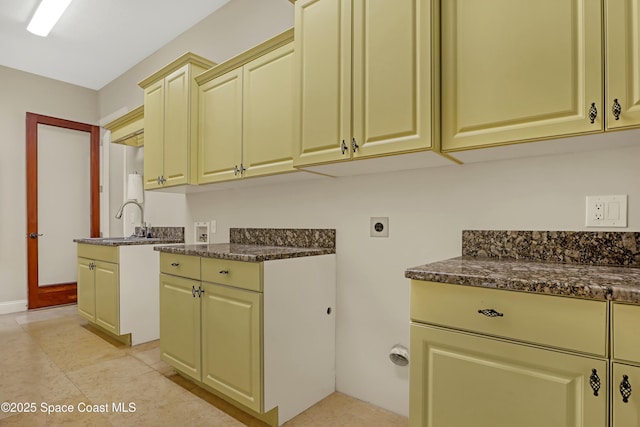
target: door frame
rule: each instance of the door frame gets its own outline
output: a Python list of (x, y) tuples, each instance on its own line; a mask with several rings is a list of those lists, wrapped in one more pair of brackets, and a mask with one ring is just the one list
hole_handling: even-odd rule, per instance
[(38, 125), (40, 124), (86, 132), (90, 133), (90, 193), (90, 237), (99, 237), (100, 231), (100, 130), (98, 126), (27, 112), (26, 117), (26, 167), (27, 231), (26, 235), (27, 243), (28, 308), (32, 309), (64, 304), (75, 303), (77, 299), (77, 282), (71, 282), (42, 287), (38, 286), (38, 238), (29, 238), (29, 233), (38, 233), (38, 160), (37, 156), (38, 138)]

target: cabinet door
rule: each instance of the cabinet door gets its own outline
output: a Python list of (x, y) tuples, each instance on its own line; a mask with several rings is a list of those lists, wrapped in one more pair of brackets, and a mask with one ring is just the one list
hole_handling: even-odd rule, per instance
[(108, 331), (116, 335), (120, 335), (119, 324), (119, 286), (118, 265), (116, 264), (99, 261), (94, 261), (95, 267), (94, 271), (95, 277), (95, 323)]
[(83, 258), (78, 258), (77, 275), (77, 300), (78, 314), (91, 322), (95, 322), (95, 286), (93, 270), (90, 267), (91, 260)]
[(261, 370), (262, 352), (262, 294), (220, 285), (203, 283), (204, 294), (202, 298), (202, 365), (203, 370), (202, 381), (209, 386), (238, 402), (258, 412), (262, 411), (262, 374)]
[(165, 78), (164, 113), (164, 176), (166, 180), (164, 186), (170, 186), (184, 184), (188, 181), (189, 163), (190, 113), (189, 102), (190, 78), (189, 65), (185, 65)]
[(144, 94), (144, 136), (145, 140), (144, 149), (144, 185), (145, 189), (154, 189), (162, 186), (157, 179), (164, 174), (164, 169), (164, 80), (161, 80), (146, 88)]
[[(640, 425), (640, 401), (638, 393), (640, 392), (640, 367), (616, 363), (612, 363), (612, 395), (612, 416), (613, 422), (612, 427), (627, 427)], [(627, 398), (627, 402), (624, 401), (622, 391), (631, 390), (631, 394)]]
[[(441, 2), (442, 10), (441, 34), (442, 138), (443, 150), (453, 150), (494, 145), (572, 134), (603, 131), (604, 106), (602, 100), (602, 5), (600, 0), (542, 0), (527, 2), (515, 2), (511, 0), (485, 0), (479, 1), (449, 0)], [(598, 113), (592, 125), (588, 115), (592, 103)]]
[(352, 13), (351, 0), (298, 0), (295, 5), (295, 16), (296, 86), (297, 115), (295, 120), (296, 130), (295, 135), (296, 139), (294, 165), (308, 165), (349, 159), (351, 150), (340, 148), (349, 146), (351, 137), (351, 17)]
[(242, 69), (235, 69), (202, 85), (199, 90), (199, 131), (198, 180), (199, 184), (223, 181), (241, 177), (236, 172), (236, 168), (240, 168), (242, 161)]
[[(607, 425), (607, 361), (536, 348), (494, 339), (412, 324), (411, 331), (410, 398), (410, 426), (447, 427), (482, 425), (500, 427), (539, 427), (543, 426), (566, 427), (602, 427)], [(596, 397), (589, 381), (594, 369), (599, 377), (600, 387)]]
[(246, 169), (244, 176), (254, 176), (293, 171), (294, 119), (295, 111), (294, 107), (293, 82), (294, 57), (293, 42), (271, 52), (251, 62), (243, 67), (243, 130), (242, 145), (243, 149), (242, 162)]
[(194, 295), (193, 290), (199, 288), (201, 282), (165, 274), (160, 274), (160, 350), (162, 359), (184, 374), (196, 380), (201, 381), (201, 348), (200, 325), (201, 319), (200, 298)]
[[(613, 129), (640, 125), (640, 39), (638, 35), (640, 28), (640, 0), (635, 0), (605, 0), (606, 10), (606, 32), (605, 36), (606, 44), (606, 83), (607, 103), (605, 107), (607, 111), (607, 129)], [(620, 106), (621, 112), (617, 121), (612, 111), (616, 100)]]
[(430, 148), (432, 143), (432, 124), (431, 21), (431, 0), (406, 0), (389, 2), (366, 0), (354, 0), (353, 23), (353, 137), (359, 146), (352, 156), (357, 157), (375, 156)]

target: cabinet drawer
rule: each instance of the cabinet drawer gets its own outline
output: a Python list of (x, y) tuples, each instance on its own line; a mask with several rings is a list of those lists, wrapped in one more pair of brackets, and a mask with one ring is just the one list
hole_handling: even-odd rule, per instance
[(177, 276), (185, 277), (198, 280), (200, 279), (200, 257), (196, 256), (175, 254), (162, 252), (160, 254), (160, 272)]
[(210, 258), (202, 258), (202, 280), (204, 281), (222, 284), (255, 291), (262, 292), (262, 281), (263, 263), (256, 263)]
[(613, 303), (612, 329), (613, 339), (613, 358), (618, 359), (636, 362), (640, 362), (640, 343), (638, 340), (638, 334), (635, 328), (640, 324), (640, 306), (616, 303)]
[[(571, 298), (449, 284), (412, 280), (411, 285), (411, 319), (415, 322), (421, 322), (469, 331), (603, 356), (607, 356), (607, 303), (603, 301), (583, 300)], [(493, 317), (480, 313), (479, 310), (493, 310), (500, 314)]]
[(119, 252), (118, 250), (118, 246), (110, 246), (100, 245), (84, 244), (78, 243), (77, 249), (78, 257), (109, 262), (114, 263), (118, 263), (118, 256)]

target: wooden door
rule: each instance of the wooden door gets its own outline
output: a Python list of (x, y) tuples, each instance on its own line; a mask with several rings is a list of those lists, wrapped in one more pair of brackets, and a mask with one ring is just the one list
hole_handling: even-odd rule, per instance
[(165, 112), (164, 103), (164, 97), (165, 89), (164, 80), (160, 80), (146, 88), (144, 92), (144, 175), (144, 185), (145, 189), (152, 189), (161, 187), (160, 178), (164, 173), (164, 116)]
[[(612, 379), (611, 383), (612, 409), (612, 418), (613, 422), (612, 427), (627, 427), (640, 425), (640, 367), (618, 363), (612, 363)], [(625, 403), (623, 391), (631, 393), (627, 397)]]
[[(26, 113), (26, 149), (27, 227), (28, 305), (30, 309), (62, 304), (76, 303), (77, 299), (77, 272), (74, 267), (76, 260), (74, 238), (95, 237), (100, 236), (100, 194), (99, 127), (93, 125), (30, 113)], [(73, 139), (73, 144), (88, 145), (88, 150), (83, 150), (86, 154), (83, 158), (81, 168), (89, 172), (76, 179), (87, 185), (82, 187), (88, 194), (81, 195), (88, 203), (81, 208), (72, 208), (64, 220), (73, 222), (73, 214), (88, 218), (85, 229), (73, 232), (81, 235), (66, 235), (62, 237), (49, 231), (63, 229), (60, 218), (52, 222), (47, 215), (60, 213), (60, 206), (72, 206), (73, 191), (62, 182), (78, 183), (68, 175), (81, 167), (76, 163), (69, 167), (66, 155), (57, 153), (49, 147), (44, 152), (39, 145), (60, 143), (66, 146)], [(70, 278), (49, 279), (43, 275), (46, 271), (43, 263), (51, 267), (49, 271), (56, 271), (56, 263), (69, 267)], [(49, 203), (39, 203), (39, 190), (44, 182), (48, 185), (43, 194), (48, 197)], [(66, 258), (58, 258), (63, 249), (56, 251), (57, 242), (61, 245), (71, 245)], [(40, 141), (40, 126), (43, 133), (54, 133), (58, 136), (50, 140)], [(40, 166), (47, 164), (51, 165), (55, 161), (55, 167), (49, 168), (46, 176), (40, 173)], [(54, 238), (52, 242), (43, 242), (40, 246), (39, 239)], [(40, 227), (41, 223), (48, 223), (49, 229), (45, 230)], [(76, 141), (78, 135), (82, 135), (79, 142)], [(59, 188), (54, 187), (56, 182), (60, 183)], [(48, 247), (49, 251), (40, 250)]]
[[(605, 38), (606, 42), (606, 66), (605, 70), (607, 102), (605, 108), (607, 116), (606, 125), (607, 129), (616, 129), (640, 125), (640, 38), (638, 34), (640, 30), (640, 0), (606, 0), (605, 4), (606, 28)], [(619, 105), (620, 113), (617, 120), (614, 112), (614, 103)]]
[(119, 320), (119, 279), (118, 264), (99, 261), (94, 261), (95, 287), (95, 323), (108, 331), (116, 335), (120, 335)]
[(295, 166), (317, 164), (350, 159), (351, 121), (351, 25), (352, 12), (351, 0), (298, 0), (295, 5), (295, 45), (296, 57), (295, 84), (297, 105), (294, 162)]
[(184, 374), (196, 380), (201, 381), (201, 308), (200, 299), (194, 291), (200, 287), (201, 282), (160, 273), (160, 346), (161, 358)]
[(199, 184), (229, 180), (240, 177), (239, 169), (242, 162), (242, 68), (224, 74), (202, 85), (199, 90), (199, 137), (198, 180)]
[(294, 121), (295, 112), (293, 88), (294, 53), (292, 42), (275, 50), (243, 66), (243, 128), (242, 145), (243, 149), (242, 160), (246, 177), (293, 171)]
[(262, 294), (225, 286), (203, 283), (202, 308), (202, 381), (209, 386), (240, 403), (258, 412), (262, 412)]
[(164, 110), (164, 168), (165, 186), (173, 186), (187, 183), (189, 175), (190, 123), (190, 78), (189, 65), (185, 65), (165, 78)]
[(432, 146), (432, 93), (432, 64), (437, 64), (437, 52), (432, 55), (432, 25), (430, 0), (406, 0), (387, 2), (368, 0), (354, 0), (353, 23), (353, 139), (357, 147), (353, 153), (353, 158), (374, 156), (427, 149)]
[[(488, 426), (497, 427), (539, 427), (543, 426), (566, 427), (602, 427), (607, 425), (608, 416), (607, 409), (607, 361), (548, 350), (431, 327), (411, 324), (410, 400), (410, 425), (425, 427)], [(597, 397), (590, 384), (593, 373), (598, 374)]]
[[(603, 104), (602, 45), (602, 5), (600, 0), (540, 0), (522, 3), (509, 0), (489, 0), (479, 1), (452, 0), (441, 2), (441, 35), (442, 139), (443, 149), (449, 151), (526, 141), (558, 136), (602, 131), (606, 108)], [(597, 112), (592, 124), (589, 116), (592, 105)]]

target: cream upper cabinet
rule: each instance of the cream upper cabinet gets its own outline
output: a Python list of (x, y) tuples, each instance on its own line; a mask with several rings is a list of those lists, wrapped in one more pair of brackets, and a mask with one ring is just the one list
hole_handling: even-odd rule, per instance
[(448, 0), (441, 1), (442, 13), (441, 77), (442, 87), (442, 143), (444, 151), (511, 143), (571, 134), (602, 131), (604, 112), (602, 82), (602, 0), (542, 0), (523, 3), (506, 0), (490, 0), (476, 1)]
[(607, 112), (606, 129), (612, 129), (623, 128), (640, 124), (640, 38), (637, 34), (640, 30), (640, 0), (605, 0), (606, 31), (605, 35), (606, 47), (606, 81), (605, 92), (608, 98), (605, 108)]
[(120, 117), (104, 125), (104, 128), (111, 131), (111, 143), (114, 143), (136, 147), (144, 146), (144, 104), (134, 109)]
[(238, 175), (238, 171), (242, 161), (242, 69), (232, 71), (203, 84), (199, 88), (199, 112), (200, 116), (199, 127), (198, 160), (198, 184), (229, 180)]
[(293, 87), (294, 53), (292, 39), (294, 30), (289, 30), (268, 41), (212, 69), (198, 77), (199, 95), (198, 184), (225, 181), (238, 178), (293, 172), (293, 126), (294, 108)]
[(296, 89), (296, 97), (299, 107), (296, 111), (296, 146), (294, 166), (315, 165), (345, 160), (435, 148), (432, 101), (433, 95), (433, 72), (432, 39), (431, 2), (426, 0), (408, 0), (389, 2), (362, 0), (302, 0), (295, 3)]
[(214, 65), (214, 63), (191, 53), (187, 53), (138, 84), (144, 89), (145, 142), (144, 157), (144, 179), (145, 189), (151, 189), (190, 183), (195, 183), (195, 170), (198, 114), (197, 89), (194, 77)]

